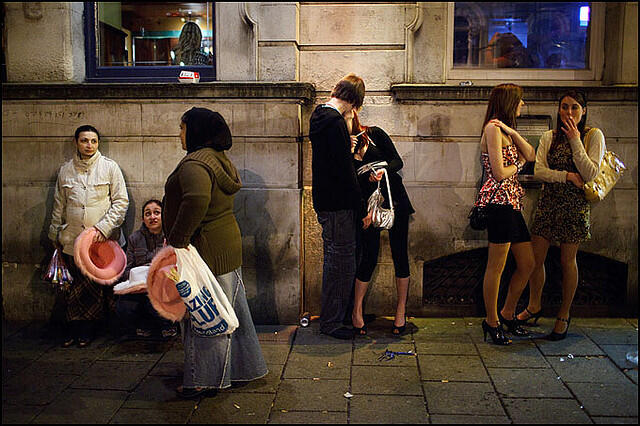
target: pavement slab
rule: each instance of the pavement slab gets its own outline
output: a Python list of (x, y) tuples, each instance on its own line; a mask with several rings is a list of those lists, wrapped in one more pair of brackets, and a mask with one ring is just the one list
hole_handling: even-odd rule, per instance
[(269, 422), (271, 424), (347, 424), (347, 412), (331, 412), (326, 410), (320, 411), (294, 411), (281, 410), (277, 411), (272, 411)]
[(617, 368), (615, 364), (605, 357), (575, 357), (572, 359), (568, 357), (558, 357), (556, 356), (547, 358), (555, 371), (562, 379), (565, 383), (572, 382), (611, 383), (628, 383), (628, 380), (622, 372)]
[(621, 416), (638, 417), (638, 400), (637, 385), (628, 382), (619, 384), (607, 383), (569, 383), (567, 384), (578, 400), (583, 405), (590, 415), (597, 416)]
[(422, 343), (416, 343), (416, 347), (418, 355), (477, 355), (478, 352), (474, 343), (459, 343), (437, 342), (424, 342)]
[(637, 365), (626, 359), (627, 353), (634, 351), (637, 352), (638, 348), (637, 344), (635, 345), (620, 345), (616, 344), (614, 345), (601, 345), (601, 347), (609, 358), (621, 369), (630, 369), (637, 368)]
[(571, 399), (504, 399), (504, 405), (507, 412), (514, 423), (557, 424), (591, 423), (591, 421), (589, 417), (575, 400)]
[(591, 356), (604, 355), (604, 352), (592, 341), (585, 334), (576, 332), (574, 333), (570, 332), (564, 340), (556, 341), (550, 341), (542, 339), (536, 340), (536, 344), (545, 356), (565, 356), (569, 354), (576, 356)]
[(638, 345), (638, 334), (637, 330), (631, 328), (619, 329), (586, 328), (582, 327), (581, 330), (595, 343), (600, 346), (605, 345), (619, 344), (622, 345)]
[(394, 424), (398, 423), (413, 424), (425, 424), (429, 423), (428, 416), (425, 405), (424, 397), (420, 396), (378, 395), (355, 395), (350, 402), (350, 423), (365, 424), (377, 423), (382, 424)]
[(246, 382), (233, 382), (231, 388), (225, 389), (225, 392), (241, 392), (248, 393), (246, 392), (267, 393), (276, 393), (277, 390), (280, 383), (284, 365), (278, 364), (266, 364), (269, 371), (267, 375), (258, 379)]
[(489, 382), (489, 377), (480, 357), (477, 355), (466, 356), (452, 355), (420, 355), (419, 358), (420, 371), (422, 380), (429, 381), (440, 381), (444, 380), (453, 381), (476, 382)]
[(183, 410), (194, 406), (195, 402), (188, 400), (183, 400), (177, 394), (176, 389), (182, 382), (182, 378), (153, 376), (146, 376), (129, 396), (123, 406), (125, 408), (136, 408), (153, 410), (167, 408)]
[(409, 355), (398, 355), (390, 360), (378, 360), (387, 350), (398, 352), (407, 352), (412, 351), (415, 353), (414, 345), (410, 343), (381, 344), (377, 343), (356, 343), (354, 350), (353, 365), (397, 366), (416, 367), (417, 357)]
[(418, 374), (417, 367), (385, 366), (352, 366), (352, 394), (359, 394), (416, 395), (423, 395)]
[(572, 398), (571, 394), (557, 375), (552, 369), (509, 369), (489, 368), (489, 374), (498, 393), (501, 397), (514, 398)]
[(281, 381), (276, 397), (273, 409), (278, 410), (296, 411), (305, 410), (320, 411), (324, 410), (331, 411), (347, 411), (347, 399), (343, 396), (349, 389), (349, 380), (340, 380), (286, 379)]
[(464, 415), (448, 415), (434, 414), (430, 416), (431, 424), (510, 424), (511, 422), (507, 416), (496, 416)]
[(121, 408), (112, 419), (110, 423), (115, 424), (184, 424), (191, 415), (194, 409), (192, 406), (190, 408), (181, 410), (172, 408), (171, 409), (161, 408), (154, 410), (134, 408)]
[(638, 417), (596, 417), (592, 416), (592, 420), (597, 424), (638, 424)]
[(502, 346), (486, 343), (481, 343), (477, 344), (477, 348), (481, 356), (483, 361), (487, 367), (508, 368), (548, 368), (549, 364), (535, 344), (524, 339), (523, 341), (515, 342), (507, 346)]
[(290, 349), (290, 345), (278, 344), (266, 344), (262, 343), (261, 346), (263, 356), (267, 364), (285, 364), (289, 355)]
[(5, 402), (14, 405), (46, 405), (51, 403), (56, 397), (59, 394), (78, 378), (77, 376), (56, 374), (48, 374), (38, 369), (34, 369), (28, 368), (28, 369), (13, 377), (5, 384), (3, 384), (2, 392), (3, 406)]
[(33, 423), (51, 424), (56, 423), (76, 423), (80, 424), (97, 423), (108, 423), (123, 403), (127, 396), (127, 393), (122, 391), (100, 390), (88, 390), (68, 389), (59, 395), (53, 403), (49, 405), (34, 419)]
[(3, 403), (2, 410), (2, 424), (26, 424), (31, 422), (40, 412), (46, 408), (46, 406), (31, 406), (22, 404), (16, 405), (11, 405)]
[(75, 381), (72, 386), (73, 388), (86, 389), (121, 390), (132, 391), (138, 384), (152, 368), (155, 364), (152, 362), (136, 362), (114, 361), (96, 361), (87, 371), (86, 373)]
[(284, 378), (288, 379), (299, 378), (343, 379), (349, 379), (350, 375), (350, 367), (352, 355), (351, 351), (339, 354), (316, 353), (309, 351), (303, 352), (297, 351), (290, 354), (284, 373)]
[(447, 414), (458, 415), (462, 414), (471, 415), (498, 416), (504, 416), (505, 413), (493, 388), (489, 383), (435, 382), (424, 382), (423, 386), (427, 401), (427, 409), (430, 414)]
[(162, 357), (164, 353), (172, 347), (173, 342), (169, 341), (145, 340), (131, 340), (116, 344), (112, 346), (100, 356), (100, 360), (117, 361), (147, 361), (156, 362)]
[(262, 424), (266, 423), (269, 417), (270, 408), (274, 398), (274, 394), (259, 394), (219, 392), (215, 397), (202, 399), (191, 416), (189, 423), (194, 423), (209, 424), (213, 422), (221, 424)]
[[(391, 318), (381, 317), (369, 325), (370, 334), (343, 341), (319, 333), (315, 320), (307, 329), (294, 326), (256, 326), (269, 374), (263, 378), (219, 391), (217, 396), (183, 400), (174, 391), (182, 383), (184, 351), (180, 340), (118, 338), (107, 335), (96, 338), (88, 348), (62, 348), (44, 323), (12, 325), (3, 330), (3, 423), (70, 423), (77, 422), (128, 423), (333, 423), (516, 423), (537, 421), (552, 423), (637, 423), (637, 389), (638, 367), (626, 361), (626, 353), (637, 348), (637, 319), (603, 318), (573, 320), (568, 338), (557, 343), (539, 339), (553, 328), (553, 317), (542, 318), (538, 327), (530, 327), (532, 337), (514, 339), (513, 345), (501, 347), (482, 340), (481, 318), (410, 318), (408, 332), (399, 338), (390, 335)], [(416, 356), (401, 355), (390, 361), (377, 361), (386, 349), (398, 352), (416, 351)], [(93, 410), (97, 414), (87, 419), (85, 412)]]

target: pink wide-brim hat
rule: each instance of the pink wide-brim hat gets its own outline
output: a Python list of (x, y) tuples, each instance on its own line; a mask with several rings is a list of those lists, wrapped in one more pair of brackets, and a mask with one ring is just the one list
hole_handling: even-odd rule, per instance
[(170, 279), (167, 275), (172, 268), (176, 267), (176, 255), (173, 247), (167, 246), (159, 251), (154, 257), (151, 263), (147, 277), (147, 293), (152, 305), (159, 315), (172, 321), (178, 321), (182, 319), (187, 311), (183, 301), (178, 292), (174, 281)]
[(91, 280), (103, 285), (110, 285), (116, 282), (125, 270), (127, 261), (126, 255), (116, 241), (110, 240), (103, 242), (94, 242), (93, 240), (98, 230), (92, 227), (79, 234), (74, 243), (74, 260), (81, 272)]

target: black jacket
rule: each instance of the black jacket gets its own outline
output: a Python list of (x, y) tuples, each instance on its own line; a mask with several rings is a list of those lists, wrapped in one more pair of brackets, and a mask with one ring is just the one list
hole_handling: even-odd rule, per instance
[(312, 191), (313, 207), (316, 212), (325, 211), (354, 210), (357, 219), (364, 218), (367, 214), (366, 203), (363, 198), (354, 167), (350, 150), (350, 139), (345, 120), (335, 108), (320, 104), (314, 111), (310, 119), (310, 126), (309, 135), (312, 147)]
[[(402, 179), (398, 172), (403, 166), (403, 162), (388, 134), (383, 130), (377, 127), (370, 127), (366, 133), (375, 145), (369, 145), (362, 161), (353, 159), (354, 167), (356, 170), (362, 166), (369, 163), (381, 161), (385, 161), (389, 164), (386, 168), (388, 174), (394, 208), (400, 213), (407, 214), (411, 214), (415, 212), (412, 206), (405, 188), (403, 184)], [(363, 196), (367, 199), (377, 187), (377, 182), (370, 182), (369, 177), (370, 173), (364, 173), (358, 177)], [(385, 199), (383, 207), (388, 209), (388, 194), (386, 186), (386, 178), (381, 179), (381, 192)]]

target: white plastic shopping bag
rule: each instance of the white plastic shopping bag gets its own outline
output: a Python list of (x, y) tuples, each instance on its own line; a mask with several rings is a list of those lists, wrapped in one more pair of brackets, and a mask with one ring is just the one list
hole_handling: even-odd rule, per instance
[(240, 325), (232, 306), (219, 283), (193, 245), (189, 245), (186, 249), (175, 248), (177, 270), (180, 280), (176, 283), (176, 287), (190, 314), (193, 331), (202, 336), (214, 336), (232, 333)]

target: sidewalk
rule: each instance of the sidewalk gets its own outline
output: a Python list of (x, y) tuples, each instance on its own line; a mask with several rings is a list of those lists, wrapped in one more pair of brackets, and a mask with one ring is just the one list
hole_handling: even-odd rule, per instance
[[(219, 392), (216, 397), (193, 401), (179, 400), (174, 390), (181, 382), (183, 352), (179, 338), (169, 342), (151, 341), (119, 341), (111, 337), (98, 338), (87, 348), (60, 348), (58, 342), (43, 337), (44, 323), (24, 324), (3, 323), (2, 423), (638, 423), (638, 367), (626, 361), (626, 353), (637, 348), (637, 319), (573, 318), (567, 340), (556, 342), (527, 338), (514, 340), (512, 346), (500, 347), (482, 341), (481, 318), (410, 318), (411, 332), (399, 339), (390, 336), (391, 320), (380, 318), (369, 326), (369, 335), (344, 342), (319, 334), (315, 323), (306, 329), (293, 326), (257, 326), (270, 373), (263, 379)], [(377, 361), (385, 349), (417, 352), (417, 356), (401, 355), (390, 361)], [(554, 320), (548, 317), (531, 329), (538, 338), (550, 331)]]

